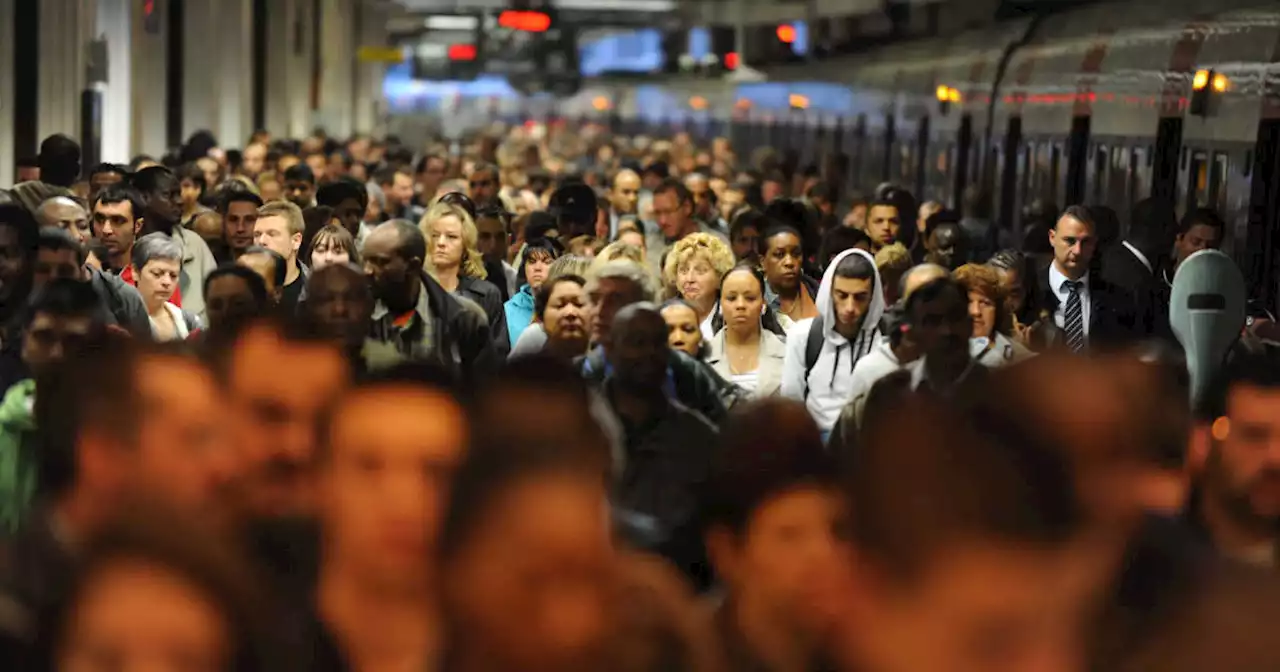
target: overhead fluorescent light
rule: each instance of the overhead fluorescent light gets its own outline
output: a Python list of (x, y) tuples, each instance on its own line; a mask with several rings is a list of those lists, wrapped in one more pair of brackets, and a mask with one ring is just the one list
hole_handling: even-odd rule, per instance
[(460, 31), (466, 31), (475, 30), (479, 24), (477, 17), (472, 15), (434, 15), (426, 17), (424, 24), (427, 29), (445, 31), (449, 30)]

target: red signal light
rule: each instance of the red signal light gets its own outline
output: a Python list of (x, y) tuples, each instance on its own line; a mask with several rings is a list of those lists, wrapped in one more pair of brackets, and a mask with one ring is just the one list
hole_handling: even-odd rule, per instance
[(791, 24), (780, 24), (776, 31), (777, 37), (782, 43), (789, 44), (793, 44), (796, 39), (796, 28)]
[(543, 12), (508, 10), (502, 12), (498, 18), (498, 25), (511, 30), (540, 33), (547, 31), (551, 25), (551, 19), (549, 15)]
[(448, 58), (452, 61), (474, 61), (477, 57), (477, 49), (475, 45), (471, 44), (454, 44), (449, 46), (448, 51)]
[(729, 52), (725, 54), (723, 62), (727, 70), (736, 70), (739, 65), (739, 56), (737, 52)]

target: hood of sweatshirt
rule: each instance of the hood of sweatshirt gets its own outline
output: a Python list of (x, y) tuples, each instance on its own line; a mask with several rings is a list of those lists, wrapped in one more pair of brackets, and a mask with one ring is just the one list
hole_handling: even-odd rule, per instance
[(862, 336), (871, 338), (878, 329), (886, 307), (880, 276), (875, 266), (874, 257), (867, 252), (856, 248), (841, 252), (835, 256), (827, 267), (820, 283), (815, 301), (822, 323), (826, 340), (837, 345), (847, 344), (847, 339), (836, 331), (837, 317), (832, 296), (832, 289), (836, 269), (842, 260), (853, 254), (863, 256), (870, 264), (873, 270), (873, 279), (872, 296), (867, 312), (864, 316), (860, 329)]

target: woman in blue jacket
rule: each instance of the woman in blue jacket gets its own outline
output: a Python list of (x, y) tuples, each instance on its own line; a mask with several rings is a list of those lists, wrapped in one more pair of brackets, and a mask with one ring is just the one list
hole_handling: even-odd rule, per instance
[(512, 348), (521, 334), (532, 322), (535, 310), (535, 294), (547, 278), (551, 264), (560, 254), (560, 248), (553, 239), (541, 238), (529, 242), (522, 251), (518, 266), (517, 281), (521, 289), (504, 304), (507, 326)]

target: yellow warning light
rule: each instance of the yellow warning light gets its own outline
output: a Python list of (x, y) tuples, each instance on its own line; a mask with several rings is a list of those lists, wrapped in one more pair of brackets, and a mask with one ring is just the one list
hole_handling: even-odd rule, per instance
[(606, 111), (610, 109), (611, 105), (610, 100), (604, 96), (597, 96), (592, 101), (592, 107), (598, 111)]
[(1209, 85), (1210, 75), (1209, 70), (1200, 70), (1195, 73), (1193, 80), (1193, 90), (1202, 90)]
[(703, 96), (694, 96), (690, 98), (689, 103), (690, 107), (695, 110), (705, 110), (708, 106), (708, 102)]
[(937, 99), (941, 102), (945, 102), (949, 100), (950, 92), (950, 88), (944, 85), (939, 85), (936, 90), (936, 95)]
[(1229, 80), (1224, 74), (1216, 74), (1213, 78), (1212, 85), (1215, 92), (1221, 93), (1226, 91), (1229, 87)]
[(950, 88), (948, 92), (948, 96), (947, 101), (954, 103), (959, 103), (961, 100), (961, 94), (958, 90), (954, 88)]
[(790, 106), (795, 109), (808, 109), (810, 102), (806, 96), (798, 94), (790, 94), (789, 101)]

